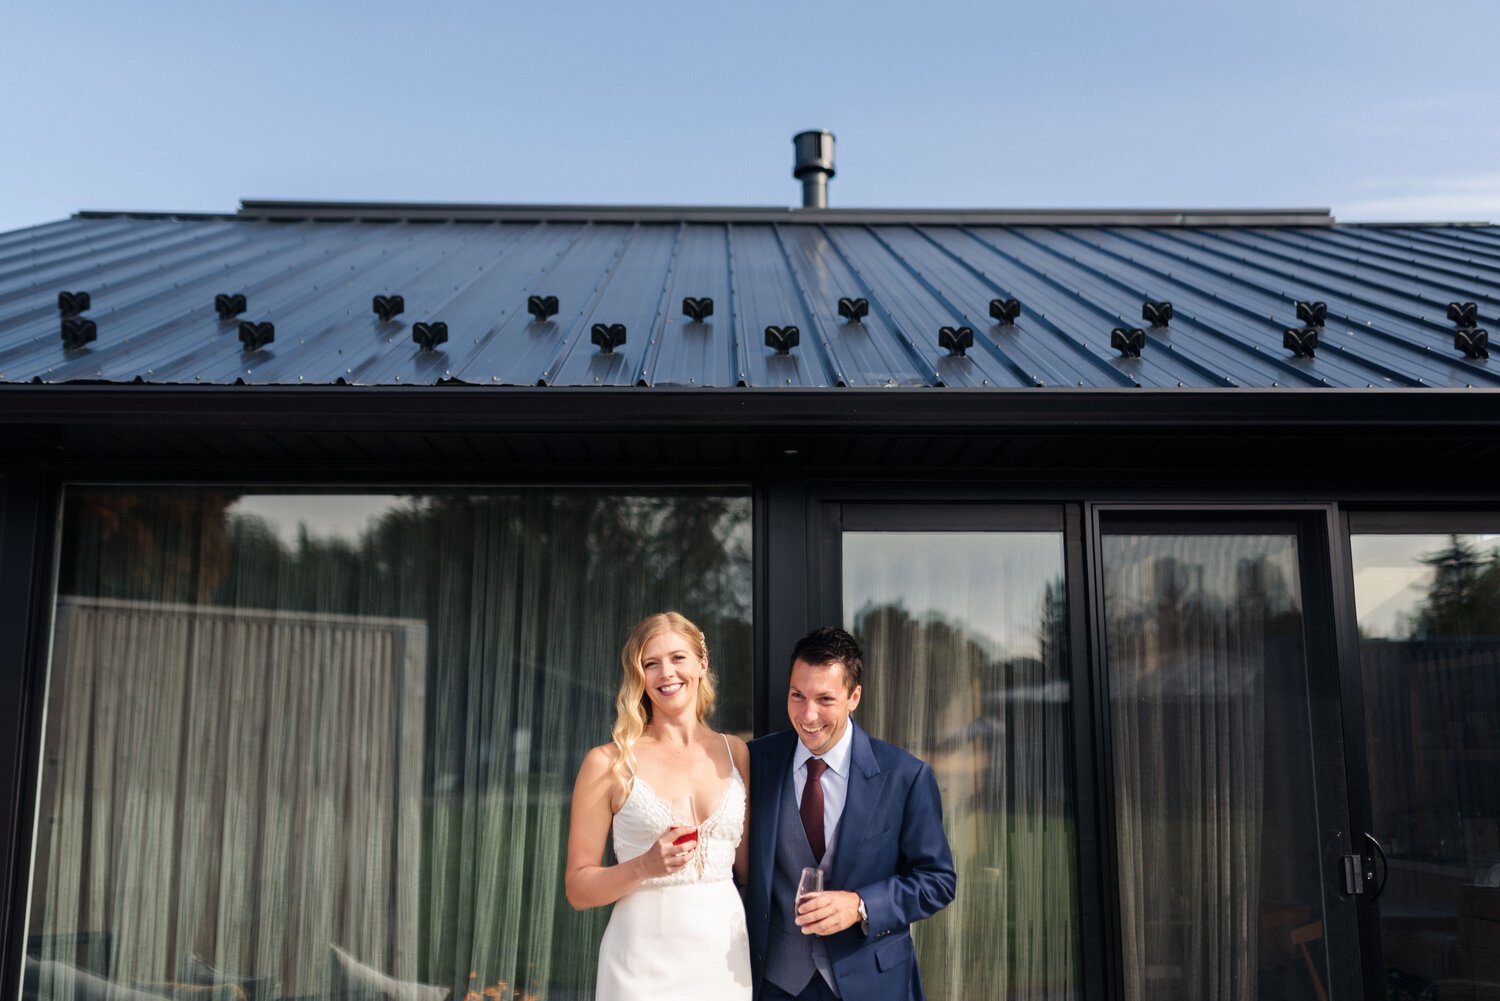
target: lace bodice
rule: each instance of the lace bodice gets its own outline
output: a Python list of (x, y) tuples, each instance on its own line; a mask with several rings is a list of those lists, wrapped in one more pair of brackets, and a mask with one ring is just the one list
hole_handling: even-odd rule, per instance
[[(691, 860), (687, 866), (670, 875), (644, 880), (642, 886), (660, 886), (731, 879), (736, 849), (743, 834), (746, 800), (746, 790), (737, 768), (732, 767), (729, 785), (717, 808), (699, 824), (698, 858)], [(637, 857), (651, 847), (673, 821), (672, 809), (637, 775), (626, 799), (612, 821), (615, 857), (622, 862)]]

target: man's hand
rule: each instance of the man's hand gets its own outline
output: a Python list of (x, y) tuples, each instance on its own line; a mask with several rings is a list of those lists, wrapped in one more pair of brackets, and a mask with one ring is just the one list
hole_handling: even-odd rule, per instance
[(805, 897), (797, 909), (795, 921), (804, 934), (831, 935), (858, 924), (861, 920), (859, 912), (860, 896), (852, 891), (834, 891), (822, 892)]

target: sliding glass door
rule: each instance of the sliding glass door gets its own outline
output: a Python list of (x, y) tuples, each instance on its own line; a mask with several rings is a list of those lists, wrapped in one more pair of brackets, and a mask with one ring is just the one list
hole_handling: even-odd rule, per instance
[(1103, 634), (1100, 638), (1117, 899), (1120, 996), (1130, 1001), (1176, 998), (1210, 1001), (1359, 997), (1357, 916), (1339, 880), (1341, 856), (1352, 851), (1338, 731), (1339, 712), (1327, 573), (1319, 563), (1326, 537), (1301, 520), (1249, 522), (1231, 517), (1105, 513), (1100, 516), (1097, 559)]
[(1473, 1001), (1500, 996), (1500, 516), (1384, 515), (1353, 514), (1349, 517), (1351, 568), (1358, 627), (1360, 706), (1369, 789), (1368, 832), (1382, 846), (1385, 862), (1371, 918), (1379, 948), (1372, 975), (1381, 979), (1392, 1001)]
[(945, 826), (955, 857), (960, 885), (953, 906), (914, 929), (927, 996), (935, 999), (1081, 998), (1081, 953), (1072, 746), (1073, 736), (1064, 542), (1061, 509), (1023, 510), (955, 505), (914, 506), (842, 505), (827, 557), (833, 563), (829, 609), (858, 637), (866, 653), (865, 692), (856, 718), (870, 733), (906, 748), (932, 764), (942, 790)]
[(1372, 868), (1361, 830), (1351, 825), (1328, 507), (1262, 515), (1236, 511), (1044, 508), (1000, 505), (825, 503), (821, 617), (841, 620), (865, 645), (868, 683), (858, 716), (869, 732), (901, 744), (931, 763), (939, 778), (961, 885), (953, 907), (915, 929), (925, 984), (933, 998), (1118, 998), (1124, 1001), (1318, 1001), (1371, 996), (1361, 970), (1360, 912)]

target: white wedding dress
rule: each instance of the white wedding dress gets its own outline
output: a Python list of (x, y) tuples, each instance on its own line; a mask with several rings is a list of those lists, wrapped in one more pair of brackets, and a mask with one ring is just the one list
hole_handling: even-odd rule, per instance
[[(732, 880), (732, 866), (744, 826), (746, 788), (737, 768), (733, 768), (729, 785), (718, 807), (699, 826), (698, 855), (676, 873), (647, 880), (616, 903), (600, 945), (596, 1001), (750, 1001), (752, 990), (746, 922), (741, 900)], [(672, 809), (638, 776), (612, 824), (615, 857), (622, 861), (637, 857), (651, 847), (673, 821)]]

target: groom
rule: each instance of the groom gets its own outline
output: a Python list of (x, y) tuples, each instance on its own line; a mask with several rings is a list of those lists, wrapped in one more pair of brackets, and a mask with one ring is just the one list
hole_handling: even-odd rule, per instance
[[(861, 698), (862, 653), (855, 639), (842, 629), (824, 626), (803, 637), (793, 649), (787, 709), (793, 728), (751, 742), (750, 873), (747, 908), (756, 1001), (828, 1001), (923, 1001), (910, 925), (939, 911), (954, 899), (956, 875), (942, 825), (939, 791), (930, 767), (909, 753), (869, 736), (850, 719)], [(795, 907), (798, 877), (805, 866), (823, 869), (825, 891)]]

